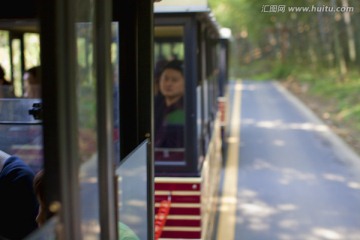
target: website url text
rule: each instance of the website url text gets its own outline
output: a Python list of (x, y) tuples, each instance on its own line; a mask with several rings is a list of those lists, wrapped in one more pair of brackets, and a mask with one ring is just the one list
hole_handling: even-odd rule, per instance
[(333, 7), (324, 5), (322, 6), (318, 6), (312, 5), (314, 6), (300, 7), (291, 6), (279, 5), (263, 5), (261, 9), (261, 12), (268, 13), (275, 13), (296, 12), (310, 12), (308, 13), (316, 12), (314, 13), (321, 12), (354, 12), (354, 7), (345, 6), (339, 7)]

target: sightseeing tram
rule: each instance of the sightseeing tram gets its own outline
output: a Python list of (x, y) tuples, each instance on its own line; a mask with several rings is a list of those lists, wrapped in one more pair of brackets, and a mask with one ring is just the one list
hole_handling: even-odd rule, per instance
[[(14, 0), (3, 6), (0, 15), (0, 64), (4, 70), (7, 85), (0, 85), (0, 150), (19, 157), (36, 173), (44, 170), (45, 210), (48, 216), (46, 223), (27, 235), (26, 239), (121, 239), (132, 234), (135, 239), (153, 239), (154, 233), (153, 174), (153, 152), (151, 144), (152, 132), (152, 114), (151, 110), (153, 95), (152, 89), (153, 61), (153, 1), (133, 0), (57, 0), (53, 1), (41, 0)], [(38, 89), (41, 95), (29, 97), (25, 92), (27, 84), (23, 78), (25, 71), (35, 66), (41, 66), (41, 84)], [(18, 226), (24, 216), (18, 215), (14, 227)], [(2, 235), (3, 226), (0, 226), (0, 239), (12, 237)], [(1, 192), (1, 198), (7, 198)]]
[[(0, 150), (20, 158), (31, 167), (34, 174), (44, 170), (45, 211), (48, 217), (44, 225), (27, 235), (25, 239), (118, 239), (133, 234), (134, 239), (209, 239), (213, 227), (222, 158), (221, 149), (224, 145), (226, 122), (227, 74), (228, 39), (223, 36), (205, 1), (184, 2), (171, 0), (156, 1), (130, 0), (54, 0), (14, 0), (4, 5), (0, 15), (0, 63), (10, 84), (0, 86)], [(166, 62), (179, 61), (184, 80), (182, 123), (175, 128), (181, 133), (180, 146), (175, 147), (158, 145), (157, 100), (161, 98), (160, 78)], [(35, 86), (39, 95), (29, 96), (26, 92), (27, 84), (23, 78), (25, 71), (40, 65), (41, 84)]]
[[(210, 239), (213, 231), (222, 162), (222, 151), (225, 141), (228, 55), (228, 46), (229, 36), (225, 36), (213, 16), (206, 1), (184, 1), (168, 0), (154, 4), (155, 19), (154, 36), (154, 91), (155, 99), (154, 116), (155, 120), (154, 133), (155, 191), (155, 239)], [(171, 86), (166, 83), (171, 78), (166, 70), (174, 61), (180, 65), (171, 68), (182, 73), (184, 81), (183, 94), (176, 104), (168, 105)], [(163, 103), (158, 103), (157, 98), (164, 99)], [(173, 141), (162, 140), (165, 137)]]

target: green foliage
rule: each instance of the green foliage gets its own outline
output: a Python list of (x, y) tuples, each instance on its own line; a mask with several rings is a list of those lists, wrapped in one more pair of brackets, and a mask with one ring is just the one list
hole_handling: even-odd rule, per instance
[(96, 94), (95, 90), (96, 90), (93, 86), (87, 85), (83, 85), (79, 88), (78, 95), (79, 93), (78, 104), (78, 117), (79, 125), (83, 128), (91, 129), (95, 129), (96, 127)]
[[(312, 12), (300, 11), (291, 12), (290, 7), (326, 7), (343, 6), (344, 1), (310, 0), (209, 0), (214, 13), (221, 26), (231, 28), (235, 41), (232, 42), (232, 54), (233, 68), (230, 72), (236, 75), (235, 78), (247, 78), (261, 80), (275, 79), (299, 81), (308, 85), (310, 93), (334, 100), (337, 104), (339, 119), (357, 121), (360, 129), (360, 73), (357, 69), (360, 62), (360, 16), (359, 12), (360, 2), (353, 0), (347, 1), (350, 7), (354, 7), (354, 12), (340, 12), (334, 13), (327, 11), (316, 11)], [(351, 61), (349, 49), (356, 49), (356, 59)], [(274, 10), (269, 12), (270, 6), (276, 8), (284, 5), (285, 11)], [(350, 21), (345, 21), (346, 15), (350, 16)], [(356, 45), (351, 48), (351, 41)]]
[[(231, 28), (236, 34), (246, 31), (250, 39), (255, 40), (255, 41), (260, 39), (268, 29), (274, 28), (280, 25), (286, 26), (290, 22), (300, 18), (305, 19), (309, 18), (311, 14), (306, 14), (301, 12), (295, 13), (288, 12), (288, 7), (302, 7), (311, 6), (316, 1), (312, 0), (305, 0), (301, 1), (297, 0), (264, 0), (260, 1), (246, 0), (209, 0), (210, 4), (217, 19), (222, 26)], [(270, 7), (285, 7), (285, 11), (269, 11)]]
[(291, 65), (284, 63), (277, 63), (274, 67), (272, 73), (273, 71), (273, 78), (278, 79), (283, 79), (288, 77), (291, 73), (293, 68), (292, 65)]
[[(344, 121), (344, 123), (348, 121), (356, 122), (360, 122), (360, 99), (359, 95), (360, 87), (360, 75), (358, 71), (351, 71), (345, 83), (338, 80), (338, 74), (336, 70), (330, 69), (321, 69), (316, 72), (311, 72), (311, 80), (302, 77), (305, 76), (301, 74), (294, 76), (301, 82), (307, 82), (310, 88), (309, 90), (311, 94), (320, 96), (333, 101), (338, 105), (334, 107), (337, 109), (337, 118)], [(358, 127), (360, 131), (360, 124), (357, 124)]]

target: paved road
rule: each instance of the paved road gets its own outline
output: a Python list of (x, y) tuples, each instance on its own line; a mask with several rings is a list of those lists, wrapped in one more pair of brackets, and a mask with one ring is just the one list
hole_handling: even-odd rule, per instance
[[(240, 125), (238, 135), (230, 137), (236, 145), (237, 159), (231, 159), (231, 152), (228, 157), (227, 164), (236, 168), (237, 175), (226, 182), (229, 177), (225, 175), (224, 182), (224, 191), (223, 199), (231, 199), (234, 207), (233, 223), (229, 212), (218, 221), (228, 220), (226, 234), (232, 231), (232, 235), (223, 236), (217, 235), (218, 240), (230, 240), (234, 239), (245, 240), (318, 240), (326, 239), (337, 240), (360, 240), (360, 173), (359, 169), (360, 159), (356, 154), (305, 107), (279, 85), (273, 82), (261, 82), (243, 81), (241, 85), (237, 84), (231, 85), (230, 96), (241, 94), (241, 109), (238, 116), (231, 115), (232, 122), (239, 120), (236, 124)], [(230, 185), (237, 189), (233, 197), (226, 187)], [(231, 205), (225, 208), (223, 204), (219, 210), (231, 209)], [(224, 172), (231, 173), (228, 166)], [(236, 126), (232, 125), (232, 135)], [(237, 114), (234, 108), (231, 113)], [(218, 234), (224, 233), (218, 229)], [(235, 94), (236, 89), (241, 89)]]

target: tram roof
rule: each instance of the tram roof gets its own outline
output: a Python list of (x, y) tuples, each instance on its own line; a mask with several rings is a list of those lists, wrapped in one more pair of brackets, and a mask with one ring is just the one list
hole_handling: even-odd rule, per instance
[(195, 14), (199, 14), (203, 17), (198, 18), (200, 19), (214, 30), (215, 35), (220, 38), (220, 28), (221, 28), (216, 20), (214, 15), (208, 3), (208, 0), (162, 0), (159, 2), (154, 2), (154, 12), (157, 14), (173, 14), (171, 13), (180, 14), (187, 14), (191, 13)]
[(160, 2), (156, 2), (154, 5), (154, 12), (157, 13), (168, 13), (173, 12), (171, 13), (177, 12), (175, 13), (194, 12), (209, 12), (210, 10), (207, 0), (163, 0)]

